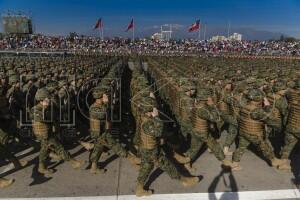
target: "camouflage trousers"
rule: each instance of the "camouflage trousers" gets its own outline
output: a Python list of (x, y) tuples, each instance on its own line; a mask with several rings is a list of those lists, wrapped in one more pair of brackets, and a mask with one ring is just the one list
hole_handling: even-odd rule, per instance
[(52, 151), (66, 161), (69, 161), (71, 158), (70, 154), (65, 150), (62, 144), (58, 142), (58, 140), (54, 137), (53, 136), (47, 139), (37, 138), (39, 140), (41, 148), (40, 150), (39, 157), (39, 161), (40, 163), (44, 163), (46, 160), (48, 156), (50, 151)]
[(299, 133), (297, 134), (293, 133), (289, 131), (286, 131), (285, 134), (284, 142), (284, 146), (281, 151), (281, 159), (288, 159), (291, 152), (300, 138), (300, 134)]
[(180, 179), (181, 175), (176, 168), (173, 163), (164, 156), (162, 152), (158, 152), (160, 151), (158, 149), (150, 150), (143, 149), (141, 148), (139, 154), (140, 152), (141, 158), (141, 164), (137, 180), (138, 182), (139, 183), (144, 185), (147, 180), (149, 177), (151, 172), (154, 168), (155, 165), (160, 168), (164, 171), (173, 179)]
[(8, 134), (5, 132), (0, 128), (0, 145), (4, 145), (5, 146), (7, 144), (8, 140)]
[(226, 137), (225, 141), (224, 146), (229, 147), (233, 144), (238, 134), (238, 128), (235, 126), (231, 124), (228, 124), (227, 132), (228, 134)]
[(16, 158), (4, 145), (0, 144), (0, 158), (7, 159), (9, 159), (11, 161), (15, 160)]
[(5, 132), (0, 128), (0, 153), (1, 157), (6, 158), (10, 160), (13, 160), (17, 158), (8, 150), (6, 146), (7, 146), (8, 138), (8, 134)]
[(109, 132), (106, 132), (99, 136), (94, 137), (92, 133), (92, 137), (94, 140), (94, 148), (90, 156), (90, 161), (93, 162), (98, 162), (99, 158), (100, 160), (101, 155), (103, 152), (105, 147), (107, 147), (113, 151), (116, 154), (121, 157), (125, 157), (127, 156), (127, 152), (125, 148), (121, 146), (121, 144), (116, 141)]
[(189, 149), (186, 153), (187, 156), (193, 161), (195, 161), (198, 154), (200, 150), (204, 144), (207, 144), (208, 148), (213, 152), (215, 156), (219, 161), (223, 161), (225, 158), (221, 145), (208, 133), (201, 133), (193, 132), (191, 135), (191, 145)]
[(180, 122), (180, 130), (183, 136), (187, 139), (188, 135), (190, 135), (192, 132), (192, 128), (191, 124), (181, 121)]
[(238, 147), (233, 154), (233, 156), (232, 160), (235, 162), (240, 162), (241, 159), (246, 150), (250, 144), (252, 144), (261, 151), (264, 156), (269, 160), (272, 160), (275, 156), (271, 146), (268, 144), (262, 136), (251, 135), (244, 133), (240, 133)]

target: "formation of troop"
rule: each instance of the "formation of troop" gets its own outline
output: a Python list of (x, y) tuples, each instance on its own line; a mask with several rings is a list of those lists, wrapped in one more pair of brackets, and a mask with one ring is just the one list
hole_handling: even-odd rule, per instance
[[(185, 163), (186, 168), (193, 172), (192, 164), (197, 158), (199, 151), (205, 142), (209, 149), (223, 165), (230, 167), (234, 170), (241, 170), (240, 160), (249, 145), (253, 144), (273, 166), (280, 170), (290, 170), (290, 165), (288, 159), (290, 154), (298, 140), (300, 128), (299, 118), (300, 78), (299, 63), (294, 61), (252, 60), (218, 59), (192, 59), (188, 61), (180, 59), (163, 59), (155, 58), (150, 60), (147, 73), (158, 89), (163, 103), (169, 105), (171, 113), (179, 127), (184, 139), (184, 144), (190, 144), (183, 156), (175, 156), (179, 162)], [(282, 137), (283, 143), (280, 153), (280, 159), (275, 156), (274, 149), (271, 142), (273, 137)], [(219, 139), (220, 135), (224, 130), (228, 133), (224, 144), (220, 144)], [(238, 142), (236, 150), (232, 153), (228, 150), (236, 140)], [(225, 155), (232, 156), (232, 160), (225, 159)]]
[[(65, 143), (70, 141), (84, 147), (90, 154), (89, 161), (91, 165), (90, 172), (94, 174), (104, 174), (106, 170), (98, 166), (98, 161), (105, 149), (109, 149), (120, 157), (128, 159), (139, 171), (137, 179), (136, 196), (149, 196), (154, 192), (144, 186), (155, 166), (160, 167), (173, 179), (179, 180), (185, 186), (196, 185), (200, 180), (193, 163), (198, 159), (201, 149), (205, 147), (219, 160), (221, 165), (232, 170), (242, 170), (240, 160), (250, 144), (254, 145), (269, 162), (269, 164), (279, 170), (290, 170), (289, 157), (300, 136), (300, 70), (298, 61), (288, 60), (260, 60), (225, 58), (140, 57), (136, 58), (114, 57), (106, 57), (94, 55), (77, 55), (64, 57), (0, 57), (1, 82), (0, 87), (0, 153), (17, 168), (26, 167), (28, 161), (18, 160), (10, 146), (13, 143), (30, 145), (39, 150), (38, 172), (48, 177), (54, 172), (46, 166), (46, 159), (67, 161), (74, 169), (79, 169), (85, 162), (72, 157), (65, 147)], [(111, 131), (125, 123), (116, 123), (115, 118), (119, 115), (121, 99), (120, 92), (122, 88), (129, 91), (131, 97), (121, 104), (128, 102), (133, 119), (134, 128), (131, 142), (124, 142), (118, 138), (123, 132), (116, 136)], [(0, 188), (11, 185), (13, 180), (2, 177), (0, 181)], [(129, 88), (120, 87), (122, 79), (130, 79)], [(275, 146), (273, 138), (282, 138), (279, 150)], [(224, 143), (220, 140), (222, 133), (226, 138)], [(236, 149), (232, 151), (235, 142)]]
[[(116, 58), (104, 57), (85, 55), (78, 55), (65, 58), (59, 57), (1, 57), (0, 62), (1, 75), (0, 94), (0, 117), (1, 121), (0, 134), (1, 157), (3, 153), (4, 159), (12, 163), (17, 167), (24, 167), (29, 163), (26, 161), (19, 161), (9, 147), (16, 142), (20, 146), (31, 146), (39, 151), (38, 164), (38, 173), (45, 175), (51, 175), (54, 171), (46, 166), (48, 157), (55, 161), (59, 161), (63, 160), (69, 163), (74, 169), (78, 169), (85, 163), (71, 157), (70, 153), (65, 149), (64, 144), (69, 143), (79, 143), (85, 147), (89, 145), (82, 140), (87, 136), (86, 131), (91, 130), (91, 139), (95, 140), (94, 143), (95, 147), (89, 147), (94, 149), (91, 158), (92, 165), (91, 172), (96, 173), (99, 171), (97, 167), (97, 162), (100, 156), (103, 142), (100, 138), (100, 124), (92, 123), (94, 118), (108, 121), (106, 117), (102, 119), (103, 115), (105, 116), (107, 105), (113, 105), (117, 100), (116, 92), (118, 83), (116, 81), (120, 74), (123, 63), (122, 59)], [(13, 179), (0, 178), (0, 188), (13, 184)], [(127, 154), (120, 149), (120, 154), (128, 157), (134, 159), (134, 157)], [(107, 122), (105, 126), (101, 126), (101, 131), (109, 129), (109, 125)], [(108, 135), (105, 139), (109, 145), (113, 145)], [(89, 128), (88, 123), (91, 116), (91, 127)]]

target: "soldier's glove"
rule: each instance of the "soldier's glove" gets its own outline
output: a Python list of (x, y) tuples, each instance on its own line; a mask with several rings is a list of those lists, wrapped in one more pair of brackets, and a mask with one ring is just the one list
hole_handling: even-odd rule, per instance
[(224, 124), (224, 123), (223, 119), (222, 121), (220, 121), (216, 123), (218, 131), (221, 132), (221, 130)]
[(264, 98), (264, 106), (270, 106), (270, 104), (269, 100), (265, 97)]
[(160, 144), (161, 146), (165, 144), (165, 141), (162, 137), (160, 140)]

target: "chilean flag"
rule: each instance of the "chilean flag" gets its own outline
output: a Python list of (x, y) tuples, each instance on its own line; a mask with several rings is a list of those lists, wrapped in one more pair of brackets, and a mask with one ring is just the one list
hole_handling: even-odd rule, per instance
[(134, 21), (133, 18), (127, 28), (126, 32), (127, 32), (131, 29), (134, 28)]
[(97, 22), (94, 27), (94, 31), (96, 29), (101, 29), (103, 26), (102, 19), (101, 18), (97, 20)]
[(192, 24), (188, 30), (188, 32), (193, 32), (200, 29), (200, 20), (198, 20), (193, 24)]

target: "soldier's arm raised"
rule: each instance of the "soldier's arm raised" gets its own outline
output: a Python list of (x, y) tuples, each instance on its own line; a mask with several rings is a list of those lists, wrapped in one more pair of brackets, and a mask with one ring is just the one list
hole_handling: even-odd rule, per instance
[(207, 121), (215, 123), (220, 122), (221, 118), (219, 112), (218, 114), (216, 110), (214, 111), (210, 111), (206, 108), (199, 108), (198, 112), (198, 116), (203, 119), (207, 120)]

